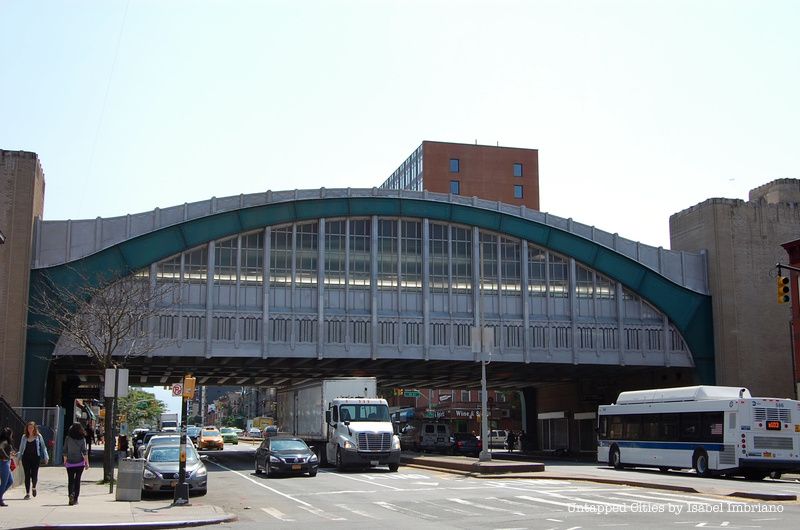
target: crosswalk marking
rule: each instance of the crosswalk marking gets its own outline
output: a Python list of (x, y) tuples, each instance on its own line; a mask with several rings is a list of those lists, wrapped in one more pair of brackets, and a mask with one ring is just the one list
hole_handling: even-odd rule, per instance
[(374, 504), (391, 511), (402, 513), (410, 514), (424, 518), (430, 520), (439, 519), (438, 517), (433, 515), (418, 511), (405, 508), (383, 501), (378, 501), (374, 503)]
[(287, 516), (280, 511), (274, 508), (268, 507), (270, 508), (261, 507), (262, 511), (275, 518), (281, 521), (286, 522), (294, 522), (295, 520)]
[(562, 499), (569, 500), (573, 501), (573, 505), (576, 502), (581, 502), (587, 504), (594, 504), (613, 507), (616, 508), (624, 508), (626, 504), (613, 503), (609, 503), (604, 501), (594, 500), (571, 496), (569, 497), (561, 494), (548, 492), (544, 491), (543, 493), (547, 495)]
[(432, 501), (424, 500), (420, 502), (432, 505), (438, 509), (446, 512), (451, 513), (470, 516), (476, 516), (480, 515), (480, 514), (451, 506), (446, 506)]
[(465, 500), (466, 499), (453, 498), (449, 498), (450, 501), (457, 503), (475, 507), (483, 510), (510, 513), (520, 516), (524, 516), (527, 514), (520, 512), (518, 512), (502, 508), (499, 508), (483, 504)]
[(320, 517), (334, 521), (346, 521), (346, 518), (327, 513), (320, 509), (312, 507), (304, 506), (297, 506), (300, 508)]
[(344, 504), (336, 504), (337, 507), (363, 517), (371, 519), (380, 519), (380, 518), (369, 514), (360, 510), (355, 509), (348, 506)]
[(529, 496), (522, 495), (515, 498), (517, 498), (534, 502), (547, 504), (560, 506), (569, 508), (575, 506), (575, 502), (562, 502), (551, 500), (538, 498)]

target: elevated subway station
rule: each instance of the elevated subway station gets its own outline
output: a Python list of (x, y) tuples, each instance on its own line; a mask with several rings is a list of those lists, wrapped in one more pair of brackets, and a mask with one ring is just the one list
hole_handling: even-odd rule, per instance
[[(146, 356), (125, 362), (132, 371), (131, 384), (160, 385), (179, 380), (187, 371), (197, 375), (200, 384), (280, 385), (329, 375), (375, 375), (382, 387), (478, 387), (481, 356), (472, 352), (470, 327), (482, 324), (495, 331), (488, 382), (493, 389), (579, 388), (572, 400), (582, 413), (613, 397), (619, 388), (714, 382), (713, 344), (704, 255), (652, 248), (573, 221), (522, 207), (458, 196), (397, 190), (322, 190), (244, 194), (112, 219), (39, 222), (31, 286), (75, 282), (75, 270), (134, 275), (154, 288), (171, 285), (173, 294), (161, 303), (158, 318), (150, 321), (146, 334), (161, 345)], [(91, 384), (100, 376), (84, 356), (59, 339), (29, 331), (27, 342), (25, 404), (55, 401), (73, 383)], [(526, 407), (528, 416), (549, 406), (545, 391)]]

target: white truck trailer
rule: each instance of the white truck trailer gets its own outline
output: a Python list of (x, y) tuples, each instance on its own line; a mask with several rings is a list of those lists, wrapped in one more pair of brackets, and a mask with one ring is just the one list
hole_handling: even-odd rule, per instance
[(159, 424), (159, 429), (164, 432), (178, 432), (178, 413), (162, 413), (160, 417)]
[(334, 463), (339, 470), (348, 467), (364, 467), (387, 465), (392, 472), (398, 470), (400, 459), (400, 440), (394, 433), (386, 400), (376, 397), (376, 378), (352, 377), (325, 379), (284, 389), (277, 393), (278, 424), (281, 430), (302, 438), (317, 453), (321, 464)]

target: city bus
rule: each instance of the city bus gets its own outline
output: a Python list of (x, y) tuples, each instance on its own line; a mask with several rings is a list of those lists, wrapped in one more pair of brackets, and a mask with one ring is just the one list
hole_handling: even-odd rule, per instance
[(621, 392), (615, 404), (600, 406), (598, 410), (598, 461), (619, 469), (629, 466), (654, 467), (664, 471), (672, 469), (694, 469), (699, 476), (728, 475), (743, 475), (750, 480), (760, 480), (769, 475), (777, 476), (781, 473), (800, 470), (800, 401), (774, 398), (753, 398), (747, 388), (711, 386), (687, 387)]

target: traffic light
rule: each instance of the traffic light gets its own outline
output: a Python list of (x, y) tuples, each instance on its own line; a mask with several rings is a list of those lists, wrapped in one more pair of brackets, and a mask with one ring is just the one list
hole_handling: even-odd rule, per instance
[(777, 298), (779, 304), (789, 303), (791, 300), (790, 277), (782, 276), (779, 275), (777, 278)]

